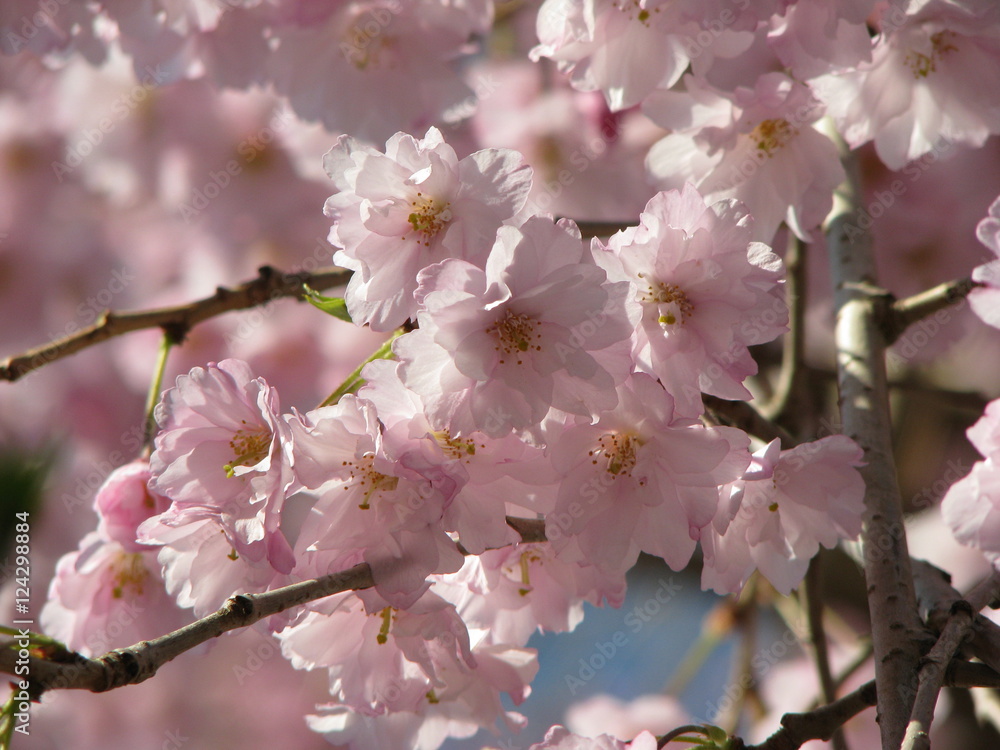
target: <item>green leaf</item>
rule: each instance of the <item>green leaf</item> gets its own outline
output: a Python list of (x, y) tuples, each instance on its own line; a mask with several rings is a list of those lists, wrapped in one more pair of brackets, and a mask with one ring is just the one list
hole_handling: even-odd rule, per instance
[(326, 297), (311, 288), (307, 285), (303, 285), (305, 292), (305, 299), (317, 308), (335, 317), (348, 322), (353, 322), (347, 310), (344, 298), (340, 297)]

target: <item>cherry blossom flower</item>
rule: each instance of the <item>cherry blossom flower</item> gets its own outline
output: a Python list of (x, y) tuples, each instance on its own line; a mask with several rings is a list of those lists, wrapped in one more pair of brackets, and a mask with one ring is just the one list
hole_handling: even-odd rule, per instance
[(459, 485), (443, 466), (407, 467), (386, 451), (372, 404), (349, 395), (333, 406), (322, 407), (289, 420), (298, 479), (317, 498), (308, 517), (303, 522), (296, 546), (300, 551), (317, 553), (309, 566), (318, 566), (322, 573), (343, 569), (362, 561), (371, 565), (378, 592), (396, 607), (408, 607), (426, 590), (428, 574), (458, 571), (464, 561), (453, 540), (445, 533), (443, 517)]
[(673, 131), (651, 149), (646, 164), (660, 189), (680, 188), (685, 181), (691, 181), (708, 200), (735, 199), (744, 203), (754, 219), (754, 239), (769, 242), (783, 220), (801, 239), (808, 240), (832, 207), (833, 190), (845, 179), (835, 145), (812, 126), (824, 115), (824, 107), (808, 87), (781, 73), (769, 73), (759, 76), (753, 88), (739, 87), (730, 95), (720, 94), (691, 76), (685, 78), (685, 91), (658, 91), (643, 102), (643, 111), (656, 123)]
[(635, 353), (638, 368), (656, 376), (675, 399), (677, 413), (692, 418), (702, 413), (701, 392), (732, 399), (751, 398), (742, 381), (758, 369), (747, 347), (772, 340), (785, 330), (788, 310), (781, 294), (781, 260), (765, 245), (752, 241), (751, 221), (742, 206), (731, 201), (717, 203), (710, 207), (690, 184), (681, 191), (662, 192), (649, 201), (638, 225), (613, 235), (605, 246), (595, 239), (595, 254), (613, 280), (628, 279), (632, 289), (631, 303), (642, 317), (636, 330)]
[[(998, 259), (976, 267), (972, 274), (972, 279), (982, 285), (972, 290), (969, 295), (970, 307), (977, 316), (992, 327), (1000, 328), (1000, 265), (1000, 197), (990, 207), (988, 216), (981, 221), (977, 227), (977, 235), (980, 241), (997, 255)], [(983, 454), (988, 455), (981, 445), (977, 444)]]
[(829, 0), (798, 0), (787, 5), (782, 16), (772, 18), (768, 39), (769, 45), (798, 80), (806, 80), (833, 71), (851, 69), (871, 59), (871, 44), (866, 22), (875, 5), (875, 0), (852, 0), (848, 2), (833, 2)]
[(512, 220), (525, 201), (531, 182), (531, 171), (514, 151), (499, 149), (482, 150), (460, 160), (434, 127), (420, 141), (400, 132), (387, 141), (385, 155), (344, 135), (324, 158), (324, 166), (340, 192), (328, 200), (324, 211), (335, 220), (329, 239), (339, 249), (334, 261), (355, 271), (345, 298), (354, 323), (371, 325), (373, 330), (389, 331), (415, 315), (417, 306), (413, 298), (419, 270), (448, 258), (460, 258), (483, 267), (499, 226)]
[(718, 508), (719, 486), (738, 479), (749, 462), (748, 437), (737, 429), (721, 427), (707, 428), (688, 420), (675, 420), (672, 397), (651, 377), (639, 372), (619, 389), (620, 403), (616, 410), (603, 413), (596, 422), (571, 425), (550, 444), (553, 465), (562, 476), (555, 512), (546, 518), (546, 535), (560, 557), (568, 561), (585, 560), (605, 572), (623, 572), (633, 565), (640, 550), (662, 557), (675, 571), (683, 568), (689, 560), (704, 527), (710, 523)]
[(446, 531), (455, 532), (465, 551), (477, 556), (488, 548), (502, 547), (519, 541), (518, 534), (505, 522), (508, 514), (527, 517), (540, 510), (539, 495), (551, 495), (555, 477), (540, 448), (525, 442), (513, 434), (495, 440), (478, 431), (455, 436), (444, 426), (430, 423), (418, 394), (402, 385), (395, 362), (377, 360), (367, 365), (363, 373), (367, 385), (357, 394), (375, 405), (382, 428), (381, 437), (387, 451), (402, 466), (427, 476), (444, 475), (455, 481), (456, 493), (444, 509), (442, 521)]
[(524, 645), (536, 631), (570, 632), (584, 619), (583, 603), (587, 601), (598, 607), (606, 601), (613, 607), (621, 607), (625, 593), (624, 574), (607, 574), (585, 561), (570, 563), (560, 560), (549, 544), (518, 544), (468, 557), (460, 572), (436, 578), (432, 589), (454, 604), (462, 618), (471, 627), (487, 632), (490, 642)]
[(603, 90), (611, 110), (622, 110), (636, 105), (655, 88), (669, 88), (680, 78), (689, 61), (687, 41), (698, 32), (697, 26), (684, 18), (686, 3), (672, 3), (660, 0), (546, 0), (539, 9), (537, 31), (540, 42), (530, 53), (533, 60), (548, 57), (559, 63), (560, 70), (571, 75), (572, 84), (582, 91)]
[(170, 501), (147, 490), (150, 473), (148, 461), (138, 460), (114, 470), (96, 493), (94, 504), (100, 519), (97, 531), (88, 533), (81, 541), (77, 551), (64, 555), (59, 561), (40, 620), (45, 632), (86, 655), (93, 656), (163, 633), (163, 628), (180, 627), (187, 619), (166, 593), (157, 558), (158, 548), (137, 543), (137, 527), (146, 519), (165, 509)]
[(941, 508), (942, 516), (957, 540), (963, 544), (979, 549), (995, 567), (1000, 561), (1000, 401), (994, 400), (988, 404), (983, 415), (967, 432), (969, 439), (986, 459), (974, 464), (968, 475), (953, 484), (942, 499)]
[(164, 526), (180, 526), (193, 520), (214, 519), (221, 525), (232, 545), (234, 553), (258, 561), (265, 558), (278, 570), (287, 574), (293, 563), (291, 548), (279, 529), (281, 505), (294, 480), (283, 445), (288, 440), (286, 423), (278, 416), (278, 394), (259, 378), (254, 378), (247, 364), (232, 358), (178, 377), (176, 386), (165, 393), (155, 412), (161, 430), (155, 440), (156, 449), (150, 459), (152, 474), (150, 489), (171, 499), (173, 505), (158, 518)]
[[(624, 380), (631, 366), (628, 338), (633, 327), (624, 310), (625, 283), (608, 283), (605, 272), (594, 264), (581, 241), (579, 230), (572, 222), (533, 216), (520, 228), (505, 226), (500, 229), (484, 271), (464, 261), (450, 260), (421, 271), (417, 297), (423, 307), (418, 314), (419, 328), (409, 343), (397, 346), (402, 381), (421, 396), (432, 421), (449, 426), (455, 435), (478, 429), (492, 438), (537, 426), (551, 408), (586, 416), (615, 405), (614, 386)], [(423, 353), (430, 341), (446, 351), (453, 365)], [(467, 409), (473, 424), (458, 423), (457, 415)], [(458, 393), (452, 388), (464, 379), (468, 386)], [(440, 362), (438, 371), (428, 369)]]
[(78, 550), (60, 558), (39, 620), (45, 633), (88, 656), (98, 656), (114, 648), (121, 648), (162, 634), (185, 624), (188, 619), (167, 593), (157, 560), (157, 550), (130, 551), (116, 541), (108, 541), (97, 531), (88, 533), (81, 541)]
[(704, 588), (712, 588), (718, 593), (738, 593), (754, 570), (758, 570), (785, 596), (799, 585), (811, 560), (822, 546), (832, 549), (841, 539), (855, 539), (861, 530), (865, 489), (864, 481), (855, 467), (863, 465), (861, 448), (846, 436), (834, 435), (781, 452), (778, 438), (753, 454), (753, 462), (743, 477), (722, 489), (722, 500), (713, 523), (707, 528), (701, 539), (705, 557), (702, 580)]
[(546, 734), (543, 742), (531, 745), (529, 750), (657, 750), (657, 738), (647, 731), (643, 731), (630, 742), (624, 742), (609, 735), (603, 734), (594, 738), (589, 738), (570, 733), (565, 727), (557, 725), (549, 729)]
[[(372, 747), (362, 738), (387, 732), (419, 735), (389, 746), (437, 748), (447, 735), (468, 736), (503, 717), (512, 728), (523, 724), (523, 717), (503, 709), (498, 694), (507, 692), (516, 704), (522, 702), (537, 668), (533, 651), (486, 644), (472, 648), (465, 625), (452, 606), (433, 593), (427, 593), (406, 610), (395, 609), (378, 596), (365, 591), (359, 595), (343, 594), (327, 601), (314, 603), (305, 617), (278, 634), (284, 653), (298, 669), (327, 668), (331, 678), (331, 692), (339, 708), (319, 707), (323, 712), (309, 724), (338, 743), (348, 741), (351, 747)], [(359, 714), (368, 718), (365, 728), (353, 726), (352, 717)], [(412, 721), (414, 715), (423, 717), (422, 722)]]
[(429, 123), (457, 119), (462, 111), (462, 104), (474, 95), (449, 64), (464, 52), (471, 33), (483, 30), (483, 22), (490, 20), (491, 3), (446, 3), (435, 0), (360, 0), (327, 6), (300, 23), (280, 23), (271, 28), (271, 38), (276, 47), (269, 57), (267, 74), (278, 92), (284, 95), (301, 118), (321, 121), (329, 131), (350, 133), (369, 142), (382, 142), (396, 130), (422, 131)]
[(846, 141), (854, 148), (872, 139), (880, 159), (892, 169), (901, 169), (909, 162), (949, 141), (981, 146), (989, 135), (1000, 131), (1000, 43), (1000, 15), (995, 5), (986, 3), (961, 4), (936, 0), (917, 4), (911, 12), (902, 15), (895, 9), (881, 35), (875, 38), (871, 63), (860, 63), (852, 69), (810, 81), (818, 97), (824, 101)]

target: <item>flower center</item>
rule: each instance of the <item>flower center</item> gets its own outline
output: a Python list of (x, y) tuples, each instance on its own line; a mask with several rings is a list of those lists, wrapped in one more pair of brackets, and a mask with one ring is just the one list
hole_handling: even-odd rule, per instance
[(592, 465), (598, 465), (600, 455), (607, 459), (606, 471), (615, 476), (631, 476), (631, 472), (635, 465), (637, 449), (642, 445), (642, 441), (635, 435), (612, 432), (601, 436), (598, 441), (599, 447), (588, 452)]
[(650, 26), (649, 21), (651, 17), (651, 13), (660, 13), (660, 7), (655, 8), (651, 11), (641, 7), (640, 0), (612, 0), (612, 7), (623, 13), (631, 20), (636, 20), (648, 28)]
[[(657, 321), (665, 330), (677, 323), (683, 324), (687, 318), (691, 316), (694, 310), (694, 305), (687, 297), (683, 289), (676, 285), (662, 282), (648, 283), (647, 291), (639, 294), (639, 301), (646, 305), (656, 305)], [(639, 278), (645, 278), (644, 274), (640, 273)]]
[(460, 438), (452, 438), (448, 429), (435, 431), (430, 433), (445, 455), (452, 459), (459, 460), (464, 458), (467, 462), (469, 456), (475, 455), (477, 446), (473, 440)]
[(131, 589), (131, 596), (141, 596), (143, 592), (143, 585), (149, 573), (143, 561), (141, 553), (130, 553), (120, 552), (111, 563), (113, 585), (112, 592), (113, 598), (120, 599), (124, 597), (126, 590)]
[[(234, 456), (233, 461), (223, 467), (228, 477), (234, 477), (236, 466), (254, 466), (268, 455), (272, 439), (272, 433), (266, 428), (259, 428), (255, 430), (248, 430), (240, 429), (235, 432), (229, 444)], [(245, 420), (242, 420), (243, 424), (247, 424)]]
[(383, 474), (374, 468), (374, 455), (370, 453), (363, 456), (359, 463), (347, 460), (342, 462), (342, 466), (346, 467), (348, 474), (348, 480), (343, 487), (346, 492), (353, 487), (359, 487), (363, 492), (363, 499), (358, 508), (366, 510), (370, 508), (370, 500), (374, 493), (380, 490), (393, 491), (398, 485), (398, 477)]
[(768, 157), (772, 157), (774, 153), (784, 146), (797, 134), (797, 130), (784, 118), (764, 120), (756, 126), (750, 134), (750, 138), (755, 142), (757, 150)]
[(352, 22), (348, 24), (341, 40), (340, 49), (349, 63), (362, 72), (370, 67), (381, 69), (392, 68), (394, 61), (392, 51), (395, 39), (389, 35), (386, 23), (382, 22), (376, 17), (374, 12), (367, 11), (362, 13), (354, 13)]
[(430, 246), (430, 240), (438, 234), (452, 220), (452, 214), (449, 202), (442, 202), (418, 192), (415, 199), (410, 202), (411, 212), (407, 219), (415, 232), (423, 236), (422, 243), (426, 246)]
[(495, 322), (491, 327), (486, 329), (486, 333), (494, 335), (496, 339), (495, 350), (500, 353), (499, 364), (505, 364), (509, 356), (515, 357), (518, 365), (523, 364), (522, 353), (532, 350), (541, 351), (541, 347), (537, 342), (541, 339), (540, 334), (536, 331), (537, 321), (530, 316), (519, 314), (506, 310), (503, 317)]
[(949, 41), (956, 36), (953, 32), (944, 30), (934, 34), (930, 37), (932, 48), (930, 55), (918, 52), (909, 51), (904, 58), (904, 62), (909, 65), (915, 78), (926, 78), (931, 73), (936, 71), (936, 64), (939, 58), (950, 52), (958, 49)]

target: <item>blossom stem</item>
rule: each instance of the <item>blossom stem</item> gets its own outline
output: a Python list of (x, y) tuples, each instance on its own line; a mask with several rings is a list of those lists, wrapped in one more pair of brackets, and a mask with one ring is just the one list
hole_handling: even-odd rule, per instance
[(373, 361), (388, 358), (392, 356), (391, 346), (393, 341), (405, 332), (402, 327), (393, 332), (389, 338), (370, 356), (355, 369), (319, 406), (323, 407), (335, 404), (346, 394), (354, 392), (362, 386), (366, 381), (360, 376), (365, 366)]
[(156, 430), (156, 421), (154, 413), (161, 396), (163, 379), (170, 350), (177, 343), (169, 330), (164, 330), (164, 332), (146, 402), (143, 441), (144, 452), (150, 451)]

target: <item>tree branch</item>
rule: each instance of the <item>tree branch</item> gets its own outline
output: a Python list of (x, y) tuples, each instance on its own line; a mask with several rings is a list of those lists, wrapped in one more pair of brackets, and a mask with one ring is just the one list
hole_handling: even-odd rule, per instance
[(123, 312), (105, 311), (94, 324), (75, 333), (7, 359), (0, 364), (0, 380), (15, 381), (37, 368), (122, 334), (150, 328), (162, 328), (174, 341), (181, 342), (196, 324), (227, 312), (255, 307), (281, 297), (302, 297), (304, 283), (319, 291), (347, 283), (351, 275), (350, 271), (334, 267), (321, 268), (314, 272), (283, 273), (269, 266), (262, 266), (257, 278), (244, 282), (233, 288), (218, 287), (215, 293), (209, 297), (186, 304), (141, 311)]
[(920, 629), (903, 521), (901, 497), (894, 465), (885, 363), (886, 336), (882, 326), (887, 315), (889, 295), (877, 287), (874, 260), (870, 237), (859, 229), (857, 207), (861, 204), (856, 159), (848, 154), (844, 160), (850, 178), (838, 189), (827, 229), (831, 273), (835, 284), (837, 316), (836, 335), (839, 392), (844, 433), (855, 440), (864, 448), (866, 465), (860, 469), (866, 485), (866, 513), (861, 537), (879, 693), (878, 716), (884, 750), (899, 748), (910, 717), (920, 654), (916, 636)]
[[(170, 633), (123, 649), (118, 649), (96, 658), (88, 658), (76, 653), (60, 653), (49, 659), (29, 656), (31, 694), (36, 698), (49, 689), (79, 689), (101, 692), (128, 685), (141, 683), (156, 674), (159, 667), (198, 645), (229, 631), (251, 625), (265, 618), (297, 606), (344, 591), (370, 588), (375, 585), (370, 567), (363, 562), (347, 570), (256, 594), (239, 594), (231, 596), (218, 611)], [(522, 543), (546, 541), (543, 520), (508, 517), (506, 522), (522, 536)], [(14, 674), (19, 652), (7, 643), (0, 644), (0, 673)]]
[(835, 731), (855, 715), (876, 704), (877, 696), (875, 680), (866, 683), (853, 692), (827, 705), (806, 713), (788, 713), (781, 717), (781, 728), (759, 745), (743, 746), (745, 750), (797, 750), (805, 742), (816, 739), (829, 740)]
[(895, 342), (904, 332), (911, 325), (965, 299), (971, 290), (982, 285), (969, 277), (944, 283), (907, 298), (895, 301), (891, 308), (891, 314), (886, 330), (888, 344)]
[[(234, 595), (216, 612), (177, 630), (149, 641), (144, 641), (127, 648), (114, 650), (93, 660), (74, 653), (69, 663), (29, 657), (30, 684), (36, 696), (49, 689), (80, 689), (101, 692), (128, 685), (141, 683), (154, 675), (159, 667), (194, 647), (233, 629), (249, 626), (267, 617), (310, 601), (345, 591), (369, 588), (375, 585), (369, 566), (363, 563), (347, 570), (319, 578), (300, 582), (262, 593)], [(14, 674), (17, 651), (10, 648), (0, 649), (0, 672)]]

